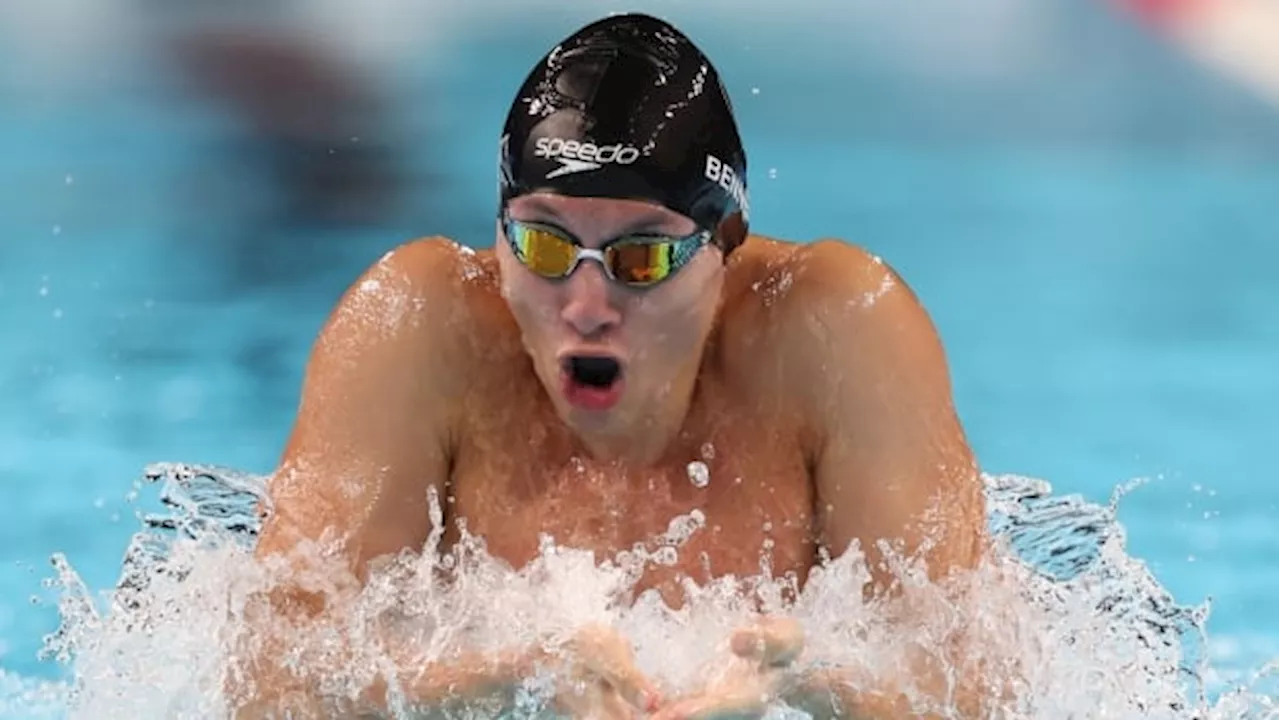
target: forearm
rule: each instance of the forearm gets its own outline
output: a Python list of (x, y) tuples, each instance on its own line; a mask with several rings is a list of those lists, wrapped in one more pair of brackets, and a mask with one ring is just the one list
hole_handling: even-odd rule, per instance
[[(483, 708), (487, 711), (504, 712), (513, 708), (521, 682), (534, 673), (534, 663), (529, 652), (510, 651), (491, 655), (475, 652), (414, 667), (392, 661), (392, 667), (370, 679), (354, 694), (323, 687), (324, 680), (333, 681), (333, 676), (323, 668), (300, 670), (257, 663), (251, 684), (241, 685), (240, 700), (235, 716), (243, 720), (280, 717), (301, 718), (361, 718), (390, 716), (393, 708), (410, 708), (413, 712), (434, 715), (464, 705), (471, 709)], [(244, 697), (246, 687), (255, 688), (248, 697)]]
[(466, 651), (431, 660), (425, 659), (414, 641), (383, 629), (379, 640), (356, 641), (363, 645), (370, 642), (376, 646), (362, 649), (348, 631), (333, 625), (327, 617), (315, 617), (284, 623), (279, 615), (260, 615), (247, 624), (239, 656), (233, 660), (226, 687), (237, 718), (359, 718), (388, 716), (394, 708), (405, 708), (431, 716), (461, 705), (498, 711), (512, 708), (522, 680), (533, 675), (542, 652), (539, 647), (519, 648), (495, 652)]

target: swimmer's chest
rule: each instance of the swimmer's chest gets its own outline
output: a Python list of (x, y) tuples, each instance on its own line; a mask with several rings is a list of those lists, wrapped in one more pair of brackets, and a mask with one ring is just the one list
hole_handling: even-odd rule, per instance
[(741, 427), (699, 437), (695, 431), (670, 454), (671, 460), (645, 469), (626, 469), (569, 451), (556, 428), (534, 423), (504, 437), (492, 433), (464, 439), (455, 460), (447, 511), (452, 520), (463, 519), (469, 533), (483, 537), (490, 552), (519, 568), (537, 556), (541, 536), (549, 536), (557, 545), (594, 551), (598, 563), (639, 545), (654, 554), (664, 545), (678, 546), (674, 563), (666, 550), (641, 579), (641, 586), (667, 585), (683, 574), (700, 582), (725, 575), (752, 576), (759, 574), (764, 563), (775, 576), (797, 571), (802, 579), (814, 557), (812, 487), (803, 457), (794, 443)]

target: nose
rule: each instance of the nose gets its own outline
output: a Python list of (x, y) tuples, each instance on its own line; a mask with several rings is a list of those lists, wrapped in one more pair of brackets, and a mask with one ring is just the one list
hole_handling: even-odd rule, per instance
[(595, 338), (606, 334), (621, 322), (621, 314), (611, 300), (610, 283), (603, 269), (597, 262), (588, 260), (581, 263), (564, 282), (565, 301), (561, 313), (561, 318), (583, 338)]

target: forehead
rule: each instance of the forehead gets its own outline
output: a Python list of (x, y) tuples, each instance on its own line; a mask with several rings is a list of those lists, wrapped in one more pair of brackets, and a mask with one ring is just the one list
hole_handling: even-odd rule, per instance
[(579, 197), (539, 192), (516, 197), (509, 201), (508, 208), (515, 215), (558, 220), (566, 224), (597, 223), (605, 225), (624, 224), (634, 226), (640, 225), (691, 230), (694, 224), (690, 218), (655, 203), (643, 200)]

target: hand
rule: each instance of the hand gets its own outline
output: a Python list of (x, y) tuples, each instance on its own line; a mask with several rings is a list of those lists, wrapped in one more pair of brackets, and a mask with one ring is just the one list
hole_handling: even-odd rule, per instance
[(661, 696), (656, 686), (635, 664), (633, 651), (627, 640), (609, 626), (590, 625), (580, 629), (568, 645), (562, 657), (567, 663), (568, 667), (556, 697), (556, 704), (576, 718), (589, 718), (593, 720), (609, 720), (635, 717), (637, 709), (650, 713), (660, 704)]
[(802, 651), (804, 643), (803, 630), (797, 621), (786, 618), (765, 618), (751, 626), (735, 631), (730, 639), (730, 648), (739, 663), (702, 693), (678, 701), (661, 709), (650, 720), (736, 720), (762, 717), (771, 702), (781, 694), (787, 684), (789, 667)]

